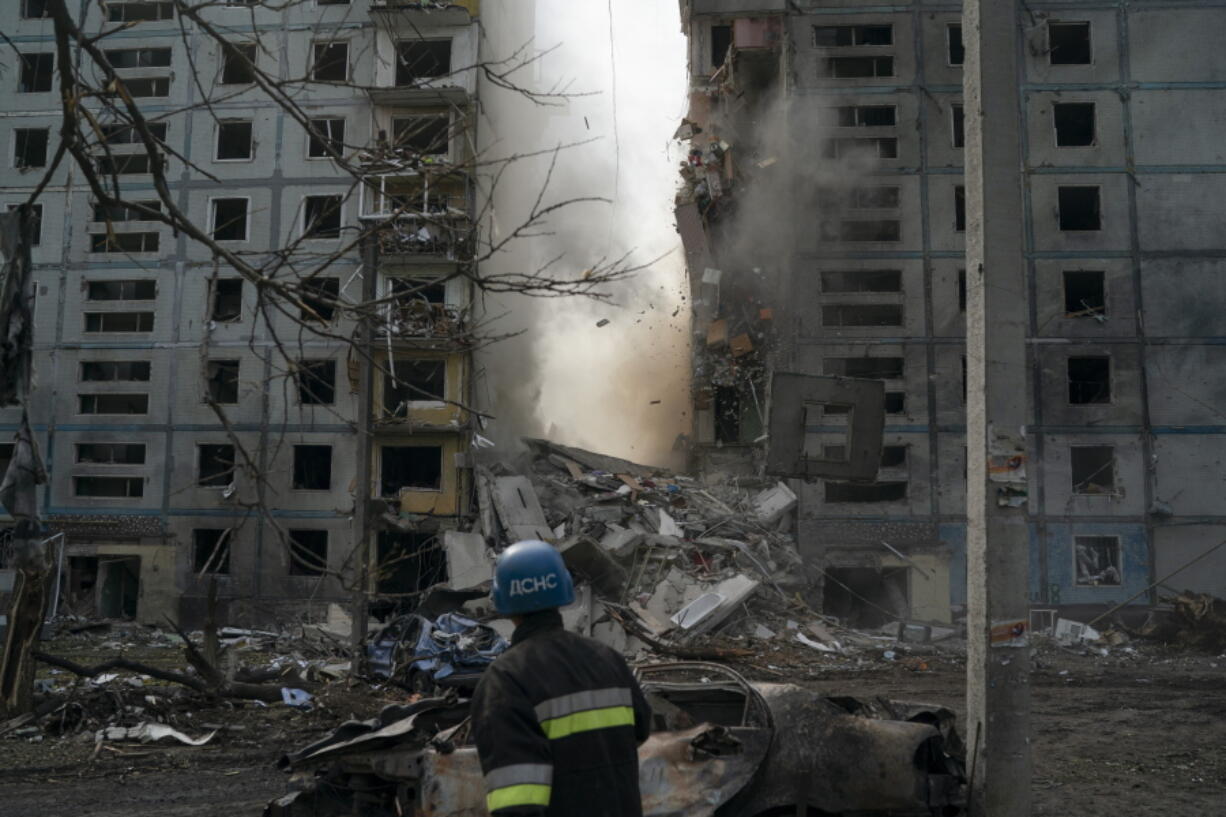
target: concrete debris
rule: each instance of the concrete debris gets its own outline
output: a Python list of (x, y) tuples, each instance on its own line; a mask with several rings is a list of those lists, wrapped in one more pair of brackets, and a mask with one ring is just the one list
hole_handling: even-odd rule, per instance
[(1071, 644), (1098, 641), (1101, 635), (1098, 631), (1086, 624), (1068, 619), (1060, 618), (1056, 623), (1054, 634), (1057, 641), (1063, 644)]
[(484, 537), (477, 533), (468, 533), (457, 531), (445, 531), (443, 537), (443, 546), (447, 561), (447, 573), (451, 587), (457, 589), (475, 587), (491, 580), (493, 576), (493, 561), (487, 550)]
[(774, 525), (786, 514), (796, 507), (798, 501), (795, 493), (783, 482), (779, 482), (774, 486), (756, 495), (753, 500), (753, 508), (759, 520), (765, 525)]
[(97, 731), (95, 738), (96, 743), (100, 744), (104, 741), (138, 741), (142, 743), (155, 742), (168, 737), (186, 745), (199, 746), (206, 744), (215, 736), (216, 730), (212, 731), (200, 738), (194, 739), (179, 731), (163, 724), (143, 722), (132, 727), (107, 727)]

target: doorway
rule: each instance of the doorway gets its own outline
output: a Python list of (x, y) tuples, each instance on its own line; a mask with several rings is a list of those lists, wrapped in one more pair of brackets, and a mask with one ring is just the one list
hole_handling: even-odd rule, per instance
[(115, 618), (134, 619), (137, 613), (140, 585), (140, 557), (98, 558), (98, 585), (100, 589), (98, 596), (98, 613), (105, 618)]

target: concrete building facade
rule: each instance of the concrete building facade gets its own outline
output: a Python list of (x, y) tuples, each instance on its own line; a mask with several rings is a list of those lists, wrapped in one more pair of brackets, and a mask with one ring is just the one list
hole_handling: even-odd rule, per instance
[[(678, 209), (695, 302), (697, 456), (717, 468), (753, 470), (763, 443), (772, 370), (884, 379), (887, 411), (882, 466), (874, 483), (797, 482), (799, 539), (809, 560), (826, 573), (825, 608), (869, 621), (897, 615), (942, 619), (965, 601), (965, 265), (963, 259), (961, 7), (955, 3), (784, 2), (777, 0), (682, 0), (682, 21), (690, 43), (691, 107), (682, 133), (694, 147)], [(1013, 501), (1027, 506), (1031, 537), (1029, 594), (1038, 609), (1157, 601), (1147, 586), (1226, 538), (1220, 346), (1226, 331), (1226, 249), (1220, 232), (1226, 153), (1216, 132), (1226, 117), (1226, 61), (1212, 43), (1226, 23), (1226, 3), (1027, 3), (1018, 43), (1024, 104), (1016, 113), (1023, 146), (1027, 286), (1015, 298), (1027, 317), (1029, 378), (1016, 386), (1033, 419)], [(806, 418), (805, 449), (818, 457), (845, 444), (846, 412), (814, 410)], [(1226, 557), (1219, 551), (1170, 582), (1174, 588), (1226, 595)]]
[[(204, 17), (247, 51), (269, 76), (292, 81), (293, 101), (323, 137), (361, 171), (355, 176), (332, 159), (324, 145), (226, 58), (216, 40), (165, 2), (111, 2), (79, 5), (83, 30), (119, 29), (101, 41), (128, 87), (141, 89), (140, 109), (161, 128), (174, 202), (227, 246), (257, 259), (293, 245), (293, 258), (276, 273), (304, 286), (302, 303), (271, 310), (256, 286), (213, 258), (205, 247), (133, 212), (101, 212), (70, 160), (61, 165), (38, 200), (41, 225), (33, 255), (36, 283), (36, 386), (29, 412), (50, 477), (39, 498), (49, 532), (67, 534), (65, 594), (85, 612), (147, 621), (199, 620), (208, 584), (216, 579), (230, 622), (327, 613), (327, 603), (348, 599), (368, 543), (369, 558), (431, 565), (432, 537), (467, 514), (466, 467), (469, 354), (464, 335), (471, 290), (463, 273), (473, 192), (466, 176), (473, 140), (476, 54), (478, 2), (426, 3), (317, 0), (275, 8), (237, 4), (206, 9)], [(21, 2), (0, 9), (0, 26), (23, 54), (20, 70), (4, 71), (0, 96), (0, 207), (21, 203), (41, 179), (57, 144), (61, 118), (52, 23), (39, 3)], [(133, 140), (119, 130), (105, 136), (129, 198), (156, 197)], [(430, 573), (401, 567), (387, 575), (371, 571), (371, 589), (411, 593)], [(370, 331), (363, 339), (350, 304), (370, 304)], [(19, 412), (0, 409), (0, 430), (15, 430)], [(206, 403), (206, 392), (222, 408), (225, 421)], [(322, 272), (317, 260), (343, 250)], [(244, 449), (256, 469), (242, 468)]]

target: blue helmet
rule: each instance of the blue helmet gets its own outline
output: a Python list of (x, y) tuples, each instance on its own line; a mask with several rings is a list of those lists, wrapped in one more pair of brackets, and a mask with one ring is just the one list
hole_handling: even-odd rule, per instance
[(520, 615), (570, 605), (574, 600), (574, 587), (572, 578), (560, 554), (553, 546), (539, 540), (527, 540), (510, 546), (500, 554), (496, 562), (491, 594), (495, 610), (504, 615)]

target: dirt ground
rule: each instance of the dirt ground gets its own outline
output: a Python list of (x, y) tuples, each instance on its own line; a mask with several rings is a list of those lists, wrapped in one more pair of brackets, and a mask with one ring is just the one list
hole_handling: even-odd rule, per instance
[[(1226, 657), (1196, 656), (1149, 647), (1111, 649), (1107, 657), (1048, 646), (1036, 650), (1033, 674), (1034, 815), (1067, 816), (1220, 814), (1226, 799)], [(346, 717), (368, 717), (399, 695), (332, 685), (308, 714), (277, 705), (225, 704), (204, 711), (175, 701), (180, 692), (158, 686), (115, 693), (129, 702), (153, 695), (150, 714), (161, 712), (183, 731), (195, 736), (223, 726), (214, 739), (204, 746), (113, 744), (96, 751), (92, 729), (62, 738), (49, 734), (0, 737), (0, 813), (8, 817), (185, 817), (260, 815), (264, 802), (285, 792), (286, 776), (274, 767), (279, 754), (309, 743)], [(760, 681), (794, 681), (828, 694), (876, 695), (941, 703), (962, 713), (964, 663), (955, 649), (928, 647), (886, 660), (876, 653), (850, 660), (790, 649), (764, 655), (740, 669)], [(161, 650), (162, 660), (172, 660), (178, 651)]]

